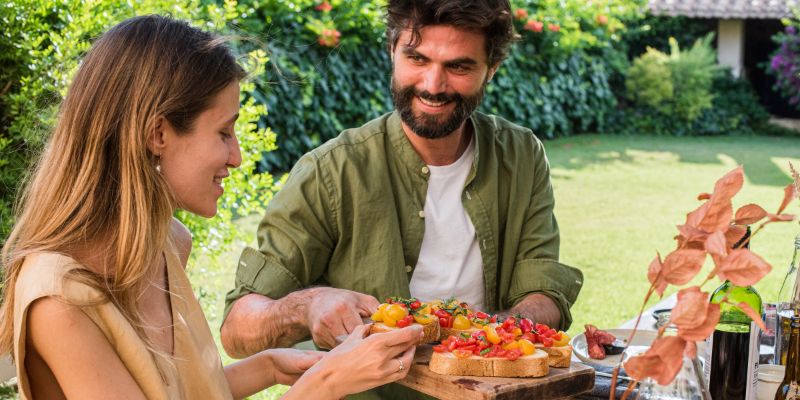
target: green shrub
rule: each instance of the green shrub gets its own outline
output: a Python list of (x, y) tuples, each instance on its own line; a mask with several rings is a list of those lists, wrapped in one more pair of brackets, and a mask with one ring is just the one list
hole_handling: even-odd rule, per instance
[(665, 113), (669, 112), (668, 103), (674, 98), (674, 89), (671, 69), (668, 64), (668, 58), (664, 53), (649, 47), (644, 55), (634, 60), (628, 72), (625, 86), (628, 97), (637, 104), (649, 107)]
[(647, 52), (635, 60), (626, 75), (626, 84), (627, 96), (639, 106), (656, 110), (669, 118), (678, 118), (688, 123), (694, 122), (700, 115), (702, 111), (710, 108), (714, 97), (711, 91), (713, 80), (719, 69), (716, 63), (716, 55), (711, 45), (713, 35), (709, 34), (704, 38), (698, 39), (688, 51), (681, 51), (676, 39), (670, 39), (671, 51), (669, 55), (649, 47)]
[(714, 76), (710, 91), (714, 96), (710, 107), (703, 109), (695, 120), (691, 122), (663, 113), (650, 106), (641, 106), (618, 109), (610, 119), (609, 125), (613, 127), (612, 132), (628, 134), (648, 134), (681, 136), (740, 135), (797, 135), (792, 131), (769, 123), (769, 114), (760, 103), (753, 89), (746, 80), (733, 77), (729, 70), (724, 70)]
[[(227, 1), (222, 5), (206, 4), (199, 0), (163, 0), (86, 2), (78, 0), (38, 0), (0, 5), (0, 18), (3, 22), (3, 39), (0, 43), (0, 88), (3, 88), (0, 135), (0, 241), (4, 242), (13, 223), (10, 210), (18, 187), (31, 161), (36, 158), (54, 123), (59, 101), (64, 94), (81, 58), (90, 47), (92, 40), (117, 23), (132, 16), (152, 13), (169, 14), (211, 31), (225, 32), (227, 24), (237, 15), (235, 2)], [(232, 220), (236, 215), (261, 211), (272, 194), (272, 178), (267, 174), (255, 174), (255, 166), (261, 154), (274, 148), (274, 135), (268, 127), (259, 124), (259, 118), (267, 112), (263, 104), (256, 104), (253, 83), (243, 83), (243, 101), (236, 127), (244, 159), (241, 168), (233, 171), (226, 182), (226, 192), (220, 202), (219, 215), (210, 220), (178, 213), (195, 235), (196, 256), (206, 252), (213, 258), (242, 233), (233, 228)], [(262, 49), (250, 53), (244, 63), (257, 75), (262, 76), (267, 57)]]

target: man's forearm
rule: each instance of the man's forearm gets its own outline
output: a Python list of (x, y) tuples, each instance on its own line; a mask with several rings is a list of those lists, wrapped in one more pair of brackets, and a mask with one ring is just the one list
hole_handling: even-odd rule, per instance
[(539, 293), (534, 293), (526, 296), (522, 300), (509, 310), (497, 313), (501, 316), (513, 316), (518, 314), (535, 322), (544, 324), (557, 329), (561, 326), (561, 314), (555, 301), (546, 295)]
[(241, 358), (251, 355), (268, 348), (288, 347), (310, 336), (306, 316), (307, 306), (314, 295), (315, 287), (291, 293), (281, 299), (275, 300), (259, 294), (249, 294), (237, 300), (234, 304), (221, 329), (221, 341), (227, 353), (233, 358)]

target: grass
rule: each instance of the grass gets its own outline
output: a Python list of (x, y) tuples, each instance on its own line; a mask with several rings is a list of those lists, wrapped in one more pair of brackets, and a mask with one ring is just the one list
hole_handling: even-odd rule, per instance
[[(616, 327), (637, 314), (649, 285), (646, 276), (647, 266), (659, 250), (663, 255), (674, 249), (675, 225), (684, 223), (686, 213), (700, 205), (695, 196), (702, 192), (712, 192), (715, 180), (738, 165), (744, 165), (746, 177), (745, 187), (734, 200), (734, 207), (756, 202), (774, 213), (782, 199), (784, 186), (789, 183), (788, 160), (800, 167), (800, 138), (728, 137), (698, 138), (586, 135), (546, 142), (556, 199), (556, 212), (561, 230), (561, 262), (580, 268), (584, 272), (585, 282), (577, 302), (572, 309), (574, 320), (570, 333), (579, 333), (586, 322), (602, 328)], [(211, 265), (201, 260), (190, 267), (190, 274), (203, 303), (213, 332), (218, 336), (225, 292), (232, 287), (235, 268), (243, 242), (224, 256), (225, 264)], [(773, 271), (755, 287), (766, 301), (775, 301), (780, 282), (792, 255), (794, 237), (800, 230), (796, 222), (770, 225), (752, 240), (752, 249), (773, 265)], [(260, 216), (252, 216), (239, 220), (238, 227), (254, 235)], [(274, 388), (252, 398), (275, 399), (286, 388)], [(797, 201), (789, 206), (788, 212), (800, 214)], [(711, 292), (720, 282), (712, 281), (703, 288)], [(231, 361), (222, 352), (225, 364)], [(665, 295), (675, 292), (671, 286)]]

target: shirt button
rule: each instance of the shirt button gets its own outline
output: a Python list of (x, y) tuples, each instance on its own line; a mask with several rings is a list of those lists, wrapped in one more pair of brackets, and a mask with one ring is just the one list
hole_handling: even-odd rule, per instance
[(418, 212), (418, 215), (420, 218), (424, 218), (425, 216), (424, 210), (423, 212), (422, 210)]
[(412, 272), (413, 268), (411, 265), (406, 265), (405, 268), (407, 273), (408, 273)]
[(427, 166), (423, 166), (421, 170), (423, 174), (426, 174), (427, 175), (430, 171), (428, 167)]

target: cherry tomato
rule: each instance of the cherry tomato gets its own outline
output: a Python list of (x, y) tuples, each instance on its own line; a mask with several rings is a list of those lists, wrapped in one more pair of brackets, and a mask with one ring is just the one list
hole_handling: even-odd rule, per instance
[(450, 314), (446, 311), (442, 309), (437, 309), (433, 314), (440, 318), (446, 318), (450, 316)]
[(447, 347), (445, 345), (439, 344), (441, 345), (434, 345), (433, 347), (433, 351), (439, 353), (443, 353), (447, 351)]
[(546, 347), (552, 347), (554, 342), (552, 338), (547, 337), (543, 337), (541, 338), (543, 346)]
[(523, 355), (530, 355), (534, 353), (535, 351), (535, 346), (533, 343), (526, 339), (521, 339), (517, 342), (519, 343), (519, 348), (521, 351)]
[(531, 320), (526, 318), (524, 318), (520, 320), (520, 322), (519, 326), (523, 333), (527, 333), (531, 331), (533, 328), (533, 324)]
[(388, 317), (397, 321), (407, 316), (409, 311), (401, 305), (396, 303), (391, 305), (386, 309), (384, 313), (384, 317)]
[(459, 330), (465, 330), (470, 328), (471, 324), (469, 320), (463, 315), (458, 315), (454, 317), (453, 324), (453, 328)]
[(479, 311), (475, 313), (475, 315), (477, 318), (484, 319), (489, 318), (488, 314)]
[(414, 322), (414, 318), (410, 315), (406, 315), (405, 317), (397, 321), (397, 324), (396, 324), (398, 328), (403, 328), (409, 326)]
[(491, 323), (496, 323), (497, 321), (497, 316), (495, 315), (491, 317), (490, 322)]
[(517, 359), (521, 356), (521, 351), (518, 349), (511, 349), (513, 350), (508, 350), (505, 355), (505, 356), (508, 360), (513, 361)]
[(421, 302), (417, 300), (413, 301), (415, 302), (410, 303), (410, 305), (409, 305), (412, 310), (415, 310), (421, 307)]

